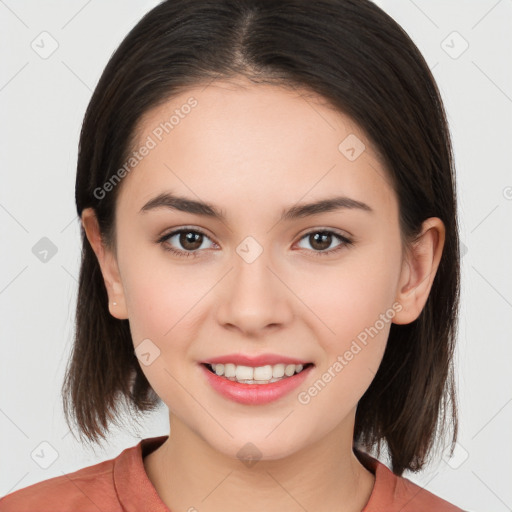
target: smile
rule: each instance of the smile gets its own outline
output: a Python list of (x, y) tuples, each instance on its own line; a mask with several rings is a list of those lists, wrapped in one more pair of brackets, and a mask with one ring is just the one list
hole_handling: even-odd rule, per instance
[(266, 384), (276, 382), (283, 379), (288, 378), (303, 371), (305, 366), (301, 364), (287, 364), (281, 363), (273, 365), (269, 365), (254, 367), (229, 363), (224, 364), (219, 363), (217, 364), (208, 364), (207, 366), (212, 373), (224, 378), (241, 383), (250, 384)]
[(213, 390), (224, 398), (237, 403), (247, 405), (263, 405), (280, 399), (288, 395), (296, 388), (302, 384), (314, 367), (314, 363), (298, 364), (286, 364), (280, 363), (256, 367), (241, 365), (236, 365), (232, 363), (201, 363), (200, 366), (207, 383)]

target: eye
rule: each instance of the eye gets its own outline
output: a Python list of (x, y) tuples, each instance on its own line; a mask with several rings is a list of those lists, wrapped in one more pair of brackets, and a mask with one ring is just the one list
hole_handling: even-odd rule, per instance
[(203, 243), (206, 239), (210, 240), (206, 234), (196, 229), (182, 228), (181, 229), (173, 231), (161, 237), (157, 242), (161, 244), (164, 249), (181, 257), (196, 257), (199, 249), (205, 249), (209, 247), (203, 247)]
[[(303, 236), (300, 241), (306, 240), (312, 248), (314, 255), (319, 256), (330, 255), (344, 248), (353, 244), (353, 241), (346, 237), (333, 231), (327, 230), (318, 230), (316, 231), (312, 231)], [(334, 248), (327, 250), (336, 239), (340, 242)]]
[[(172, 231), (156, 241), (161, 244), (164, 249), (180, 257), (198, 257), (200, 249), (206, 249), (211, 247), (204, 247), (203, 244), (206, 240), (212, 240), (204, 233), (196, 229), (186, 228)], [(353, 241), (345, 236), (330, 230), (316, 230), (305, 234), (299, 241), (305, 240), (310, 244), (312, 252), (316, 256), (330, 255), (337, 252), (345, 247), (353, 244)], [(329, 250), (329, 248), (336, 239), (339, 243)]]

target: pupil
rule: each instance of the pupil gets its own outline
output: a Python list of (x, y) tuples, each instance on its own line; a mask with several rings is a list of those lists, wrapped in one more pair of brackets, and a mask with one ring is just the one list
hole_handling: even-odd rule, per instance
[(202, 235), (198, 233), (188, 232), (183, 232), (180, 237), (180, 242), (183, 247), (189, 250), (193, 250), (199, 248), (201, 244), (201, 240), (200, 239)]
[[(332, 235), (329, 233), (323, 232), (321, 233), (315, 233), (313, 236), (314, 242), (312, 245), (314, 248), (316, 243), (320, 245), (320, 247), (317, 246), (318, 249), (326, 249), (330, 246), (331, 240)], [(320, 243), (319, 241), (320, 238)]]

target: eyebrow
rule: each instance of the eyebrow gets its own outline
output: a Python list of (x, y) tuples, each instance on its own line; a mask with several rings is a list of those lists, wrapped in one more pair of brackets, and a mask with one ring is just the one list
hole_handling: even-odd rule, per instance
[[(167, 192), (160, 194), (147, 202), (141, 209), (139, 213), (144, 213), (151, 210), (164, 208), (212, 218), (224, 222), (226, 221), (226, 216), (220, 209), (209, 203), (175, 195)], [(375, 212), (370, 206), (363, 202), (344, 196), (335, 196), (335, 197), (323, 199), (315, 202), (295, 205), (282, 211), (280, 220), (285, 221), (317, 215), (322, 213), (334, 211), (342, 209), (357, 209), (371, 213)]]

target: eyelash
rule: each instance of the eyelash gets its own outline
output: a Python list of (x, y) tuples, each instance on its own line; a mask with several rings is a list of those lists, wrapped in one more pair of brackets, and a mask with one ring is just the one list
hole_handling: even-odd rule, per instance
[[(173, 231), (163, 236), (157, 240), (157, 243), (161, 244), (164, 250), (170, 252), (179, 257), (197, 257), (200, 251), (196, 249), (195, 251), (183, 251), (177, 250), (166, 244), (167, 240), (173, 237), (174, 235), (182, 233), (193, 233), (200, 234), (208, 238), (208, 235), (200, 230), (196, 229), (181, 228), (181, 229)], [(317, 229), (304, 234), (299, 241), (313, 234), (317, 234), (319, 233), (332, 235), (340, 241), (341, 243), (333, 249), (322, 251), (312, 251), (315, 256), (324, 256), (336, 253), (346, 247), (353, 245), (353, 241), (345, 236), (331, 230), (325, 230)]]

